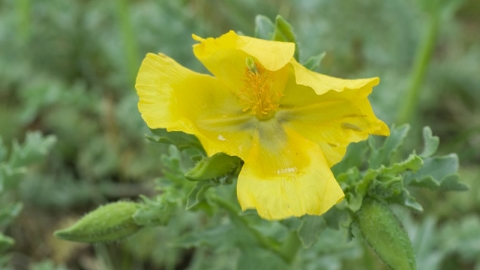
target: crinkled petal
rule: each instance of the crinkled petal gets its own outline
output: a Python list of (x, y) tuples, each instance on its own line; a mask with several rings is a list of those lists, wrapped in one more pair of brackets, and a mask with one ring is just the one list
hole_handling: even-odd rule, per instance
[[(285, 125), (296, 131), (306, 138), (316, 143), (321, 147), (330, 166), (332, 166), (340, 161), (343, 157), (349, 143), (364, 140), (370, 135), (389, 135), (389, 130), (385, 123), (384, 123), (376, 117), (368, 100), (367, 96), (371, 93), (372, 85), (379, 79), (371, 79), (372, 83), (367, 83), (359, 88), (345, 88), (341, 91), (334, 90), (319, 95), (312, 88), (302, 85), (298, 85), (298, 80), (291, 78), (288, 83), (283, 97), (281, 101), (281, 109), (277, 114), (277, 118)], [(316, 86), (318, 90), (322, 87)]]
[(306, 86), (310, 87), (314, 90), (317, 95), (321, 95), (328, 92), (332, 90), (337, 92), (341, 92), (345, 90), (352, 89), (370, 89), (379, 83), (379, 79), (377, 78), (358, 79), (352, 80), (347, 80), (333, 77), (314, 72), (309, 70), (292, 58), (291, 63), (294, 69), (296, 81), (297, 84)]
[(228, 154), (243, 157), (248, 153), (252, 138), (251, 133), (256, 121), (253, 117), (244, 114), (236, 96), (219, 80), (210, 76), (197, 73), (185, 68), (170, 58), (162, 54), (148, 54), (142, 63), (136, 82), (136, 87), (139, 98), (139, 109), (144, 120), (150, 128), (165, 128), (170, 131), (181, 131), (196, 135), (201, 141), (208, 154), (212, 155), (218, 152), (224, 152)]
[(203, 39), (197, 36), (193, 35), (194, 39), (201, 43), (194, 45), (194, 54), (212, 74), (223, 81), (234, 89), (239, 86), (243, 85), (243, 76), (246, 66), (246, 58), (252, 57), (266, 69), (272, 71), (278, 70), (285, 66), (293, 57), (295, 47), (294, 43), (270, 41), (243, 36), (239, 36), (235, 32), (231, 31), (218, 38), (211, 38)]
[(275, 120), (262, 122), (254, 138), (252, 147), (238, 178), (237, 191), (238, 199), (243, 210), (250, 209), (256, 209), (259, 215), (263, 218), (271, 220), (278, 220), (293, 216), (314, 215), (321, 215), (344, 197), (343, 192), (331, 172), (320, 147), (316, 144), (304, 138), (294, 131), (288, 128), (284, 128)]

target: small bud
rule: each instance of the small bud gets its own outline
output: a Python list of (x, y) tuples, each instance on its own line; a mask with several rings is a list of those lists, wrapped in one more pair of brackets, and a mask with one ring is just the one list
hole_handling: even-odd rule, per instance
[(124, 238), (136, 232), (141, 228), (133, 220), (132, 215), (139, 209), (140, 205), (136, 203), (121, 201), (102, 206), (89, 213), (72, 226), (66, 229), (57, 231), (54, 234), (55, 237), (70, 241), (91, 243), (108, 242)]
[(220, 178), (230, 173), (234, 172), (237, 167), (241, 165), (241, 159), (235, 156), (230, 156), (226, 154), (222, 153), (218, 153), (210, 157), (204, 157), (201, 161), (197, 163), (195, 167), (185, 174), (186, 178), (193, 181), (202, 181)]
[(247, 68), (251, 71), (249, 72), (257, 73), (258, 75), (258, 70), (256, 65), (255, 62), (252, 57), (247, 57), (246, 60), (246, 64)]

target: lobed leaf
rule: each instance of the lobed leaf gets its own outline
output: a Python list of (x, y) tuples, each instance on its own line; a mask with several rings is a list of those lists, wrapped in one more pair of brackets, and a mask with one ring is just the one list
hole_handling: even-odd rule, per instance
[(327, 225), (325, 219), (321, 216), (305, 216), (302, 220), (302, 222), (299, 228), (297, 233), (300, 240), (304, 248), (310, 248), (313, 244), (317, 242), (318, 238), (322, 232), (326, 229)]
[(255, 18), (255, 37), (258, 38), (267, 40), (271, 40), (275, 31), (275, 24), (267, 17), (263, 15), (257, 15)]
[(212, 247), (217, 250), (225, 250), (235, 246), (235, 244), (238, 240), (239, 235), (232, 233), (236, 230), (232, 224), (223, 224), (198, 232), (189, 232), (174, 240), (171, 245), (175, 247), (191, 248), (193, 247), (208, 246)]
[(459, 165), (458, 158), (456, 154), (445, 155), (447, 156), (433, 157), (424, 159), (424, 164), (421, 169), (414, 173), (408, 174), (405, 179), (406, 184), (416, 186), (426, 187), (429, 188), (436, 189), (441, 185), (445, 178), (449, 176), (457, 173)]
[(369, 148), (366, 141), (356, 143), (352, 143), (348, 146), (347, 151), (342, 161), (332, 167), (332, 171), (336, 177), (341, 174), (347, 172), (351, 168), (356, 167), (358, 171), (361, 168), (365, 159), (366, 154)]
[(56, 142), (56, 136), (49, 136), (43, 137), (40, 132), (31, 132), (27, 134), (24, 144), (20, 145), (18, 142), (14, 142), (11, 155), (9, 161), (9, 165), (15, 168), (16, 167), (27, 166), (37, 162), (43, 159), (51, 149)]
[(440, 185), (440, 190), (445, 191), (465, 191), (469, 190), (469, 188), (466, 184), (459, 182), (459, 177), (457, 174), (453, 174), (445, 177), (442, 181)]
[(393, 156), (401, 145), (402, 145), (410, 127), (410, 126), (406, 124), (399, 127), (394, 127), (392, 128), (390, 136), (386, 138), (384, 143), (381, 147), (377, 149), (373, 144), (373, 137), (370, 137), (369, 142), (371, 149), (371, 155), (369, 159), (370, 168), (374, 169), (380, 167), (380, 165), (390, 165), (392, 156)]
[(209, 181), (199, 181), (195, 186), (189, 193), (187, 199), (186, 209), (189, 210), (196, 206), (197, 205), (204, 200), (205, 196), (205, 192), (211, 187), (219, 185), (219, 183), (211, 180), (207, 180)]
[(439, 138), (436, 136), (432, 136), (432, 132), (430, 128), (431, 127), (426, 126), (423, 130), (423, 134), (424, 142), (425, 145), (423, 150), (420, 156), (424, 158), (427, 158), (431, 156), (436, 152), (439, 145)]
[(319, 67), (322, 61), (326, 54), (326, 52), (325, 52), (320, 53), (320, 54), (312, 56), (304, 63), (302, 64), (308, 69), (314, 71)]
[(197, 137), (193, 135), (184, 133), (185, 132), (174, 131), (170, 132), (165, 129), (151, 129), (153, 136), (147, 135), (146, 136), (147, 139), (153, 142), (175, 145), (178, 149), (182, 150), (190, 148), (195, 148), (204, 152), (203, 147)]
[(294, 32), (293, 28), (282, 16), (278, 15), (276, 18), (275, 23), (275, 30), (273, 34), (273, 40), (286, 42), (290, 42), (295, 43), (295, 50), (294, 55), (295, 59), (299, 60), (299, 48)]
[(392, 199), (392, 202), (394, 202), (404, 206), (412, 210), (419, 212), (423, 212), (423, 207), (417, 202), (416, 201), (414, 197), (410, 195), (410, 192), (405, 188), (404, 188), (401, 193), (400, 195), (395, 198)]

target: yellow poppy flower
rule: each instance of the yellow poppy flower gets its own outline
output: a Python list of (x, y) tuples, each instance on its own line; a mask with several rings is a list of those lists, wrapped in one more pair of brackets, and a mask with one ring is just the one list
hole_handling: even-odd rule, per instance
[(292, 216), (321, 215), (345, 196), (329, 168), (342, 159), (349, 143), (364, 140), (371, 134), (389, 135), (389, 128), (374, 115), (367, 97), (379, 82), (378, 78), (347, 80), (331, 77), (310, 71), (297, 62), (293, 57), (295, 45), (291, 43), (262, 40), (238, 35), (232, 31), (217, 38), (192, 37), (200, 43), (194, 45), (194, 54), (215, 77), (191, 71), (163, 54), (148, 54), (141, 65), (135, 86), (139, 97), (139, 109), (149, 128), (165, 128), (169, 131), (182, 131), (198, 137), (209, 156), (219, 152), (240, 157), (245, 163), (238, 177), (237, 196), (242, 209), (256, 209), (261, 217), (271, 220), (283, 219)]

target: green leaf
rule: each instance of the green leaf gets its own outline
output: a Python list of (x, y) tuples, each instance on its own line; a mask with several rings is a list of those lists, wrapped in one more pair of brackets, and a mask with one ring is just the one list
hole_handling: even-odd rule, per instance
[(352, 143), (348, 146), (347, 151), (342, 161), (332, 167), (332, 171), (336, 177), (341, 174), (347, 172), (347, 170), (353, 167), (361, 168), (365, 159), (365, 156), (369, 148), (366, 141), (356, 143)]
[(375, 179), (378, 175), (380, 171), (380, 170), (369, 169), (364, 175), (360, 182), (356, 185), (355, 190), (355, 192), (363, 196), (366, 195), (367, 192), (372, 181), (376, 180)]
[(250, 270), (254, 269), (271, 270), (286, 270), (291, 268), (277, 255), (268, 250), (262, 248), (256, 247), (248, 247), (241, 250), (241, 254), (238, 259), (237, 270)]
[(423, 212), (423, 207), (417, 202), (413, 196), (409, 195), (409, 197), (408, 195), (404, 201), (404, 205), (409, 208), (418, 212)]
[(205, 192), (210, 188), (214, 186), (217, 186), (219, 183), (212, 181), (208, 180), (210, 181), (202, 181), (198, 182), (194, 188), (189, 192), (187, 199), (186, 210), (189, 210), (197, 205), (205, 199)]
[(463, 261), (478, 261), (479, 248), (478, 248), (480, 241), (480, 219), (477, 213), (471, 213), (456, 220), (452, 220), (444, 225), (440, 233), (436, 235), (438, 243), (446, 253), (451, 254), (453, 253), (460, 257)]
[(302, 64), (308, 69), (314, 71), (320, 66), (321, 62), (325, 56), (327, 52), (323, 52), (319, 54), (318, 55), (312, 56), (304, 63)]
[(431, 190), (438, 190), (438, 189), (440, 186), (440, 184), (431, 177), (423, 177), (425, 178), (418, 179), (414, 179), (408, 184), (411, 186), (423, 188), (427, 188)]
[(55, 237), (66, 240), (77, 242), (95, 243), (115, 241), (131, 235), (138, 231), (141, 227), (136, 224), (132, 217), (139, 208), (141, 206), (137, 203), (120, 201), (102, 206), (91, 212), (78, 221), (72, 226), (66, 229), (57, 231), (54, 233)]
[(20, 183), (18, 180), (20, 180), (23, 175), (27, 172), (27, 169), (24, 167), (17, 168), (13, 168), (7, 164), (0, 164), (0, 191), (4, 190), (13, 189), (17, 188)]
[(384, 179), (380, 181), (375, 179), (369, 186), (368, 190), (368, 194), (373, 197), (386, 199), (396, 197), (402, 194), (403, 186), (402, 177), (398, 176), (387, 175), (387, 176), (378, 177)]
[(418, 171), (422, 167), (424, 163), (422, 159), (418, 156), (413, 154), (411, 154), (407, 159), (401, 162), (396, 163), (391, 166), (386, 168), (382, 170), (381, 174), (392, 174), (397, 175), (406, 171)]
[[(279, 222), (284, 226), (290, 231), (298, 231), (300, 227), (304, 222), (304, 220), (300, 218), (295, 217), (291, 217), (291, 218), (280, 220)], [(248, 210), (243, 212), (242, 213), (242, 214), (247, 212), (252, 210)], [(257, 215), (256, 211), (255, 210), (255, 215)]]
[(385, 263), (391, 268), (401, 270), (416, 269), (415, 256), (410, 240), (407, 234), (396, 217), (386, 204), (369, 198), (364, 200), (362, 207), (356, 214), (356, 220), (354, 229), (357, 235), (361, 235)]
[[(140, 226), (162, 226), (167, 225), (170, 219), (173, 210), (170, 203), (160, 197), (160, 200), (152, 200), (142, 195), (141, 196), (144, 203), (135, 212), (132, 217), (135, 223)], [(165, 192), (162, 196), (166, 196)]]
[(300, 226), (298, 230), (298, 236), (304, 247), (307, 248), (311, 247), (315, 243), (322, 232), (326, 229), (327, 225), (324, 218), (321, 216), (305, 216), (302, 221), (303, 221)]
[(347, 213), (347, 211), (343, 211), (341, 210), (337, 207), (332, 207), (324, 214), (322, 216), (325, 220), (328, 227), (335, 230), (339, 230), (340, 228), (344, 227), (345, 223), (349, 225), (351, 221), (350, 217)]
[(222, 153), (218, 153), (210, 157), (204, 157), (201, 161), (196, 164), (196, 166), (185, 174), (186, 178), (193, 181), (202, 181), (215, 179), (226, 176), (234, 172), (241, 165), (242, 161), (241, 159), (235, 156), (230, 156), (226, 154)]
[(237, 243), (237, 239), (240, 235), (231, 232), (235, 231), (235, 227), (231, 224), (216, 225), (218, 226), (201, 231), (195, 231), (187, 233), (176, 239), (171, 243), (172, 246), (177, 247), (188, 248), (204, 246), (209, 246), (217, 250), (226, 250), (232, 247)]
[(0, 212), (0, 227), (4, 227), (11, 223), (20, 213), (23, 207), (22, 203), (18, 202), (20, 203), (15, 203), (5, 204), (1, 205)]
[[(415, 173), (408, 174), (405, 179), (405, 181), (408, 185), (412, 184), (415, 185), (419, 185), (417, 184), (425, 181), (430, 182), (435, 181), (440, 185), (444, 178), (450, 175), (457, 173), (459, 165), (458, 158), (456, 154), (445, 155), (447, 156), (434, 157), (425, 159), (423, 167)], [(425, 178), (431, 178), (426, 180)]]
[(40, 132), (31, 132), (27, 134), (26, 139), (22, 146), (18, 142), (14, 142), (11, 155), (9, 161), (10, 166), (15, 167), (27, 166), (42, 160), (48, 153), (56, 142), (56, 136), (51, 136), (43, 137)]
[(346, 190), (351, 186), (357, 183), (361, 178), (360, 173), (357, 168), (358, 167), (353, 167), (349, 169), (346, 172), (342, 173), (335, 177), (342, 188), (344, 190)]
[(32, 263), (29, 269), (30, 270), (68, 270), (67, 268), (62, 265), (55, 266), (55, 263), (48, 259), (37, 263)]
[(295, 50), (294, 55), (295, 59), (299, 60), (299, 47), (294, 33), (293, 28), (282, 16), (278, 15), (276, 18), (275, 23), (275, 30), (273, 36), (273, 40), (285, 42), (291, 42), (295, 44)]
[(3, 142), (3, 140), (1, 136), (0, 138), (0, 162), (5, 160), (4, 159), (6, 158), (7, 154), (7, 150)]
[(255, 37), (258, 38), (266, 40), (272, 40), (275, 29), (275, 24), (267, 17), (263, 15), (257, 15), (255, 18)]
[(0, 233), (0, 253), (4, 252), (13, 246), (15, 242), (14, 239), (13, 239), (9, 237), (4, 235), (5, 234)]
[(382, 165), (390, 165), (391, 159), (393, 155), (402, 144), (407, 134), (410, 127), (406, 124), (399, 127), (392, 127), (390, 136), (386, 138), (384, 143), (382, 147), (378, 149), (373, 145), (374, 141), (373, 137), (369, 137), (369, 142), (372, 152), (369, 160), (370, 168), (376, 169)]
[(348, 204), (348, 208), (353, 212), (354, 212), (358, 211), (361, 207), (363, 199), (363, 196), (359, 194), (355, 193), (347, 192), (345, 195), (345, 199), (347, 200)]
[(416, 201), (414, 197), (410, 195), (410, 192), (406, 189), (404, 188), (399, 196), (396, 197), (391, 199), (390, 201), (404, 206), (418, 212), (423, 212), (423, 207), (417, 202)]
[(430, 128), (431, 127), (426, 126), (423, 130), (423, 134), (424, 142), (425, 145), (423, 151), (420, 155), (421, 157), (426, 158), (427, 158), (433, 155), (437, 150), (439, 143), (439, 138), (436, 136), (432, 136), (432, 132)]
[(190, 148), (195, 148), (204, 152), (204, 150), (198, 138), (193, 135), (182, 132), (175, 131), (169, 132), (165, 129), (151, 129), (153, 136), (147, 135), (146, 136), (147, 139), (153, 142), (175, 145), (178, 149), (182, 150)]
[(446, 176), (442, 181), (440, 185), (440, 190), (445, 191), (465, 191), (469, 190), (469, 188), (466, 184), (459, 182), (459, 176), (456, 174), (451, 174), (453, 175)]

